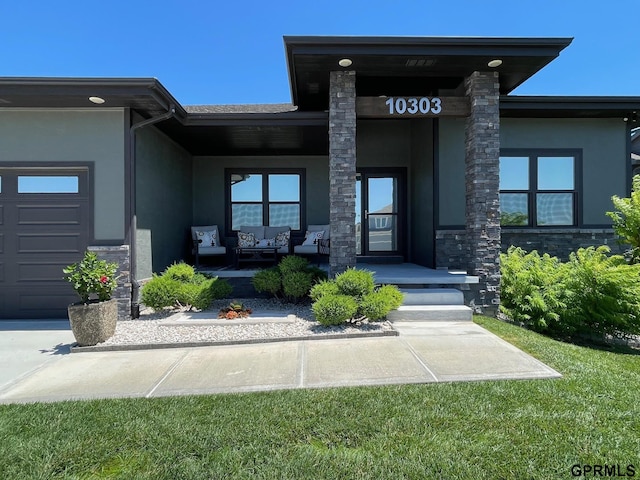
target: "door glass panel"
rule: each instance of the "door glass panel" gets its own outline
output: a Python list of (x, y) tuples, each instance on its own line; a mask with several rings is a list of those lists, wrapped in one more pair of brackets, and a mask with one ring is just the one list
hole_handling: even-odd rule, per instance
[(26, 194), (31, 193), (79, 193), (79, 181), (78, 176), (18, 176), (18, 193)]
[(367, 186), (368, 188), (368, 219), (367, 223), (368, 229), (368, 234), (367, 238), (369, 251), (387, 252), (397, 250), (397, 212), (398, 182), (397, 178), (389, 177), (380, 178), (376, 177), (368, 178)]
[(397, 250), (397, 215), (388, 214), (390, 215), (369, 215), (368, 222), (368, 247), (371, 252), (389, 252)]
[(362, 178), (361, 174), (357, 174), (356, 179), (355, 214), (356, 220), (355, 218), (356, 251), (356, 255), (362, 255), (362, 188)]

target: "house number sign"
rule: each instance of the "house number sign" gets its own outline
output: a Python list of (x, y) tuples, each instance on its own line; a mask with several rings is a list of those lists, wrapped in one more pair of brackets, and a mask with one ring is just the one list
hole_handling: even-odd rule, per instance
[(389, 97), (384, 104), (388, 106), (390, 115), (408, 113), (412, 115), (420, 114), (425, 115), (431, 113), (438, 116), (442, 111), (442, 99), (438, 97), (427, 98), (429, 97), (422, 97), (418, 98), (414, 97), (407, 98), (401, 97)]
[(401, 117), (406, 118), (429, 117), (465, 117), (469, 115), (470, 109), (468, 97), (428, 96), (414, 96), (410, 97), (398, 96), (391, 96), (387, 97), (356, 97), (356, 115), (361, 118), (394, 118)]

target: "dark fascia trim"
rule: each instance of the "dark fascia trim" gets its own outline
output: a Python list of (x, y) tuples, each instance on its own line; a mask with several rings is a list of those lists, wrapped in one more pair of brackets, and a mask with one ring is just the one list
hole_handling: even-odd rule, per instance
[[(171, 105), (175, 106), (177, 115), (182, 118), (186, 117), (187, 113), (177, 100), (173, 96), (156, 78), (127, 78), (97, 77), (93, 78), (79, 77), (0, 77), (0, 88), (6, 90), (11, 89), (8, 94), (19, 90), (22, 94), (45, 94), (53, 96), (60, 94), (67, 94), (70, 90), (77, 91), (79, 95), (88, 93), (109, 94), (119, 96), (140, 96), (140, 90), (148, 90), (148, 95), (165, 110), (169, 110)], [(59, 105), (64, 108), (67, 105)]]
[(276, 127), (283, 126), (324, 126), (328, 125), (328, 112), (295, 112), (271, 113), (239, 113), (231, 114), (227, 113), (205, 114), (197, 114), (189, 113), (183, 123), (186, 126), (272, 126)]
[(545, 117), (558, 117), (560, 112), (574, 116), (586, 110), (595, 113), (600, 116), (615, 117), (633, 112), (640, 109), (640, 97), (618, 96), (500, 96), (500, 111), (503, 116), (526, 117), (530, 116), (532, 112), (536, 112), (536, 116)]

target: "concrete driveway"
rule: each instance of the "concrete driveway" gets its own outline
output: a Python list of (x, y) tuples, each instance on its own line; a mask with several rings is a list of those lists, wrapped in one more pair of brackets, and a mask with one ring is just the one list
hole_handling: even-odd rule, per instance
[(268, 343), (127, 351), (70, 353), (70, 346), (74, 341), (67, 322), (28, 322), (0, 322), (0, 403), (15, 403), (99, 398), (150, 397), (304, 388), (513, 379), (558, 378), (559, 373), (479, 326), (469, 321), (429, 322), (398, 322), (393, 325), (400, 335), (390, 337), (284, 341)]

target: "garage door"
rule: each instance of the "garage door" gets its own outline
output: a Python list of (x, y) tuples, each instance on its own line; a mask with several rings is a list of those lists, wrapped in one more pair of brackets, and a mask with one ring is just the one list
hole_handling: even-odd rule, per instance
[(89, 242), (92, 222), (88, 168), (0, 168), (0, 319), (67, 318), (66, 307), (79, 299), (69, 284), (63, 279), (62, 268), (80, 259)]

